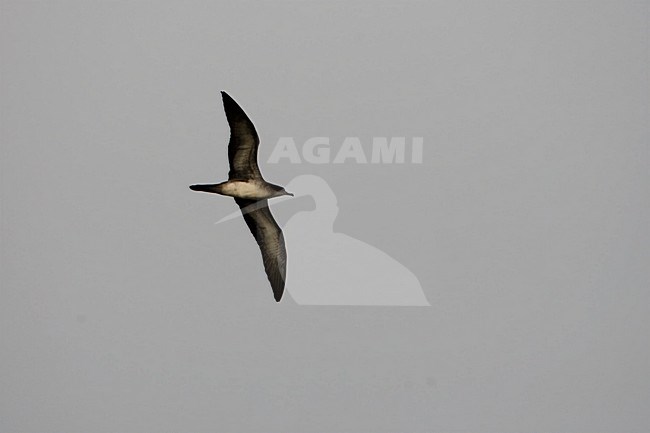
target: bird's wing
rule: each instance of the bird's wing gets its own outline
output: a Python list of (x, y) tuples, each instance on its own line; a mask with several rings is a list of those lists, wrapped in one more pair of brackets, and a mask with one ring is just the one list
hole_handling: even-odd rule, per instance
[(231, 134), (228, 149), (229, 167), (230, 165), (229, 179), (241, 179), (262, 178), (257, 163), (257, 154), (259, 143), (259, 138), (252, 122), (238, 104), (225, 92), (221, 92), (225, 111)]
[[(238, 198), (234, 198), (242, 211), (245, 221), (256, 240), (260, 248), (265, 269), (267, 276), (273, 291), (275, 300), (279, 302), (284, 292), (286, 269), (286, 249), (282, 231), (274, 219), (269, 209), (267, 200), (257, 201)], [(244, 209), (254, 203), (261, 206)]]

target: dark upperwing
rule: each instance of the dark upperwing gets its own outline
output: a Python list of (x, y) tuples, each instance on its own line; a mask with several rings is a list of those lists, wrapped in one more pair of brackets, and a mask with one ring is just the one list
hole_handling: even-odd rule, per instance
[(224, 108), (231, 133), (228, 149), (229, 167), (230, 165), (229, 179), (241, 179), (262, 178), (257, 163), (257, 154), (259, 143), (259, 138), (253, 124), (242, 109), (227, 93), (222, 91), (222, 96)]
[[(279, 302), (282, 297), (285, 285), (286, 265), (286, 249), (282, 231), (274, 219), (269, 209), (267, 200), (259, 200), (259, 201), (235, 198), (235, 200), (242, 211), (245, 221), (258, 244), (260, 248), (265, 269), (267, 276), (273, 291), (275, 300)], [(243, 209), (254, 203), (258, 205), (245, 210)]]

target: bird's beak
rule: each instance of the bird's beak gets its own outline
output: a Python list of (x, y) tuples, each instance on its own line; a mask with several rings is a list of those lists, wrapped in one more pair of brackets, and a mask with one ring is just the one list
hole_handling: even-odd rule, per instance
[(292, 193), (286, 192), (286, 195), (294, 197), (293, 196), (295, 195)]

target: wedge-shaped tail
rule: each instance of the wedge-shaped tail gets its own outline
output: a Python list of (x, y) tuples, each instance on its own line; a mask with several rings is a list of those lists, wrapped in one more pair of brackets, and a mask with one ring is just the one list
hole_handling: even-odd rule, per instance
[(204, 192), (215, 193), (221, 193), (221, 185), (219, 184), (198, 184), (196, 185), (192, 185), (191, 184), (190, 189), (194, 191)]

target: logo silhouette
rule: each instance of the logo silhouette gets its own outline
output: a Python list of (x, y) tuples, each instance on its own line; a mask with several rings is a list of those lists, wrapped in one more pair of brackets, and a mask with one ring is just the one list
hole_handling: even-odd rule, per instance
[(287, 281), (286, 290), (297, 303), (303, 305), (370, 305), (393, 306), (429, 306), (418, 279), (406, 267), (379, 249), (345, 234), (333, 232), (333, 224), (339, 211), (335, 194), (325, 180), (315, 175), (301, 175), (292, 180), (287, 186), (298, 197), (310, 195), (315, 204), (315, 210), (298, 212), (290, 218), (284, 226), (285, 239), (292, 254), (287, 266)]

